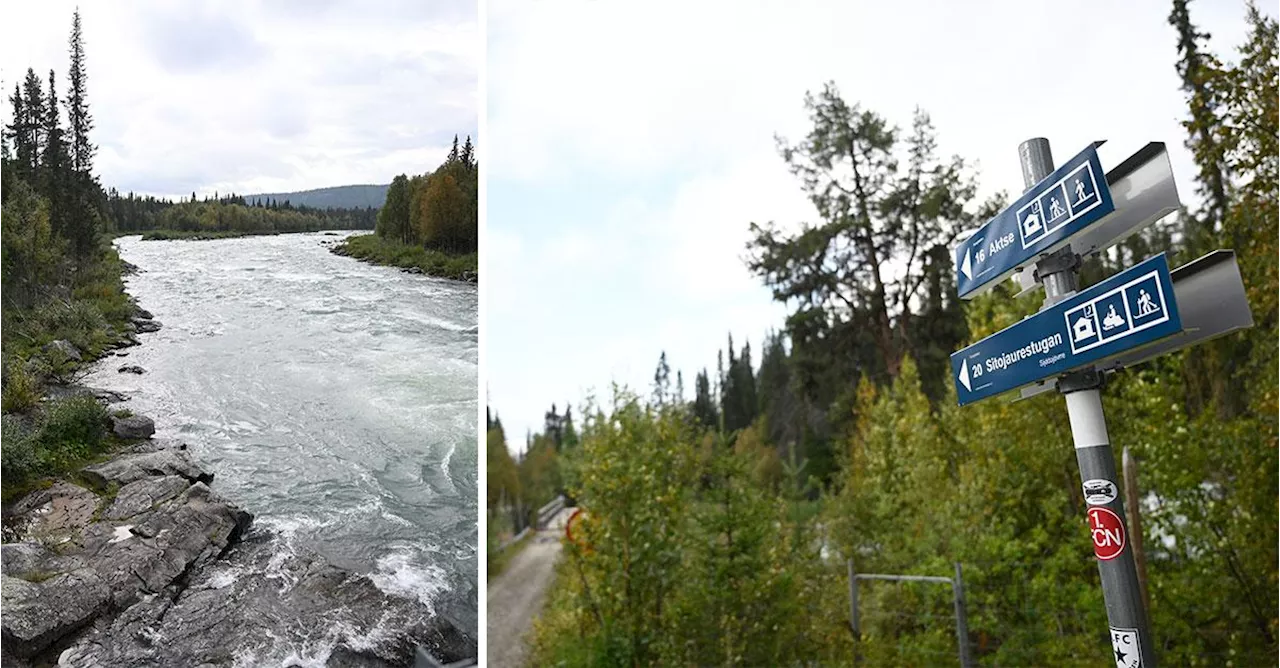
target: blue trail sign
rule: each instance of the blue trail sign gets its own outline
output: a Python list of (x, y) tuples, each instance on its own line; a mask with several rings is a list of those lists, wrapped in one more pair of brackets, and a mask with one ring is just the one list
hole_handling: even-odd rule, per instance
[(1055, 251), (1076, 233), (1114, 211), (1114, 203), (1097, 155), (1095, 142), (1032, 188), (956, 248), (957, 290), (961, 298), (972, 298), (984, 288), (1009, 276), (1013, 271), (1042, 254)]
[(959, 402), (964, 405), (1099, 361), (1182, 331), (1166, 257), (1162, 253), (951, 355), (951, 361)]

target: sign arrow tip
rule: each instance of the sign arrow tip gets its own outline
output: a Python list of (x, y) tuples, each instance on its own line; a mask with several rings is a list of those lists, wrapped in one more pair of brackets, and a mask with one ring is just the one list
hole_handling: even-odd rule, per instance
[(965, 256), (961, 268), (961, 270), (967, 278), (972, 279), (971, 250), (966, 248)]
[(959, 375), (959, 380), (966, 390), (970, 391), (972, 390), (968, 371), (968, 364), (963, 361)]

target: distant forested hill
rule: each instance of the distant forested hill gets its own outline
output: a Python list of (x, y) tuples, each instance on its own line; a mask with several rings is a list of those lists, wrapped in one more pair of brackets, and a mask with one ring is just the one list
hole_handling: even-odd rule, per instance
[(367, 207), (380, 208), (385, 200), (389, 185), (347, 185), (296, 192), (249, 195), (244, 197), (247, 204), (252, 205), (258, 202), (268, 203), (273, 199), (281, 205), (287, 200), (294, 207), (304, 206), (314, 208), (363, 208)]

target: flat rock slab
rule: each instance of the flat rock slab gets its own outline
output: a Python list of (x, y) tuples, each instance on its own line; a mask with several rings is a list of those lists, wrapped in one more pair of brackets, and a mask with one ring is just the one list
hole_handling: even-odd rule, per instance
[(58, 481), (49, 488), (33, 492), (15, 504), (11, 511), (20, 532), (30, 540), (51, 546), (55, 546), (74, 541), (80, 534), (84, 527), (92, 521), (101, 501), (97, 494), (89, 490), (65, 481)]
[(414, 649), (421, 644), (446, 663), (476, 656), (476, 641), (422, 603), (385, 594), (368, 579), (329, 565), (319, 555), (303, 554), (283, 560), (278, 557), (289, 550), (275, 535), (260, 531), (236, 546), (223, 559), (207, 563), (192, 573), (189, 586), (174, 600), (161, 596), (145, 598), (106, 625), (96, 626), (62, 654), (60, 665), (83, 667), (241, 665), (315, 665), (378, 667), (414, 665)]
[(151, 510), (185, 491), (191, 484), (187, 478), (176, 476), (149, 477), (127, 484), (119, 490), (115, 500), (103, 516), (108, 520), (124, 520)]
[(184, 450), (165, 449), (160, 451), (128, 455), (84, 468), (81, 473), (93, 484), (105, 488), (114, 483), (122, 487), (128, 484), (148, 477), (177, 475), (194, 482), (210, 483), (213, 479), (213, 474), (205, 471), (195, 464)]
[(0, 545), (0, 568), (5, 576), (36, 582), (45, 580), (54, 574), (72, 571), (85, 566), (84, 562), (77, 557), (61, 555), (38, 543), (32, 542), (18, 542)]

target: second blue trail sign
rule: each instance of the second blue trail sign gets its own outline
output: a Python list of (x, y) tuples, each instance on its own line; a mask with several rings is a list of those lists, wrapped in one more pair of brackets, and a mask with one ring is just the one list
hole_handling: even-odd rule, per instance
[(951, 355), (952, 367), (960, 405), (967, 404), (1092, 364), (1182, 331), (1166, 257), (1162, 253)]

